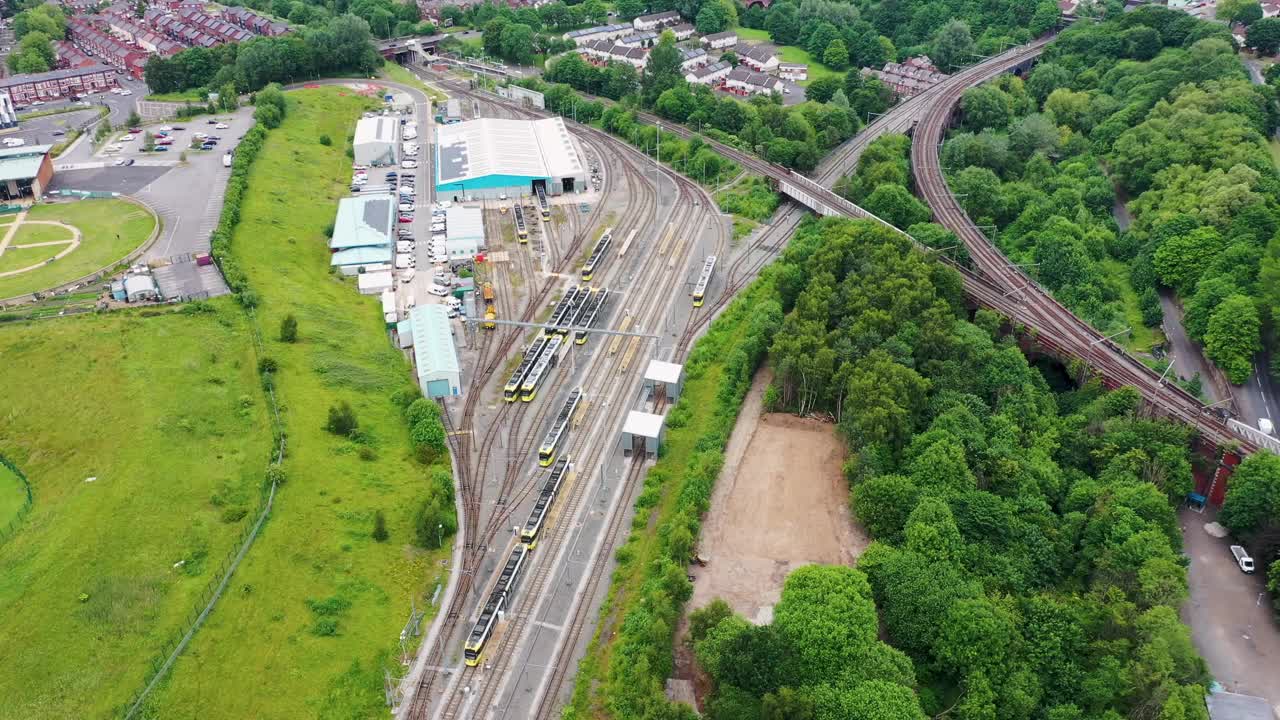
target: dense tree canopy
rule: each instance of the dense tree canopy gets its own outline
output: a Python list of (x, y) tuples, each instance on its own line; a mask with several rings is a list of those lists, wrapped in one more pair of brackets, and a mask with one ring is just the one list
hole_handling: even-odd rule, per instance
[[(705, 612), (714, 624), (696, 644), (697, 660), (716, 682), (711, 718), (815, 717), (920, 718), (949, 710), (964, 717), (1073, 718), (1144, 715), (1207, 719), (1203, 701), (1208, 675), (1175, 611), (1187, 594), (1179, 527), (1171, 505), (1192, 487), (1187, 427), (1141, 418), (1135, 390), (1103, 391), (1097, 384), (1055, 393), (1010, 338), (993, 334), (999, 319), (979, 315), (977, 325), (966, 320), (958, 278), (895, 234), (875, 224), (828, 219), (802, 228), (773, 276), (786, 315), (768, 353), (774, 381), (765, 399), (777, 410), (830, 411), (849, 444), (853, 509), (876, 540), (853, 569), (805, 567), (789, 576), (770, 626), (756, 627), (715, 607)], [(860, 171), (890, 174), (908, 140), (899, 136), (869, 147)], [(892, 649), (878, 641), (876, 611)]]

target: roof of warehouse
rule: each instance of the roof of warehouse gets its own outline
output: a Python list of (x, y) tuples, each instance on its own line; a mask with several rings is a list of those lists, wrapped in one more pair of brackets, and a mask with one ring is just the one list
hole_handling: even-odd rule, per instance
[(443, 305), (433, 304), (416, 306), (410, 312), (410, 318), (414, 343), (415, 360), (419, 377), (432, 372), (458, 373), (460, 370), (448, 317), (447, 311)]
[(374, 195), (340, 199), (333, 232), (329, 245), (331, 249), (343, 249), (366, 246), (376, 246), (389, 245), (391, 241), (390, 235), (394, 219), (395, 205), (390, 195)]
[(481, 208), (452, 207), (446, 210), (446, 239), (451, 240), (457, 240), (478, 238), (482, 240), (485, 235)]
[(490, 118), (482, 118), (436, 128), (439, 157), (437, 172), (439, 184), (462, 182), (490, 175), (507, 175), (550, 178), (581, 175), (582, 163), (561, 118), (549, 118), (531, 121)]
[(363, 246), (336, 251), (331, 257), (331, 266), (389, 263), (392, 261), (392, 248), (389, 244), (385, 246)]
[(397, 131), (399, 127), (399, 118), (395, 116), (377, 116), (379, 117), (364, 118), (360, 119), (357, 124), (353, 142), (357, 145), (369, 142), (380, 142), (393, 143), (397, 142)]
[(48, 145), (36, 145), (0, 150), (0, 181), (21, 180), (35, 177), (38, 173), (44, 158), (52, 146)]

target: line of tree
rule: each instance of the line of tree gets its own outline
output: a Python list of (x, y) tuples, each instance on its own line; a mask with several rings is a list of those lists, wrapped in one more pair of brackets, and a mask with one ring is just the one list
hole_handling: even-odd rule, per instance
[(437, 28), (429, 22), (420, 21), (419, 7), (411, 0), (365, 0), (326, 2), (315, 0), (249, 0), (245, 2), (234, 1), (226, 4), (233, 6), (244, 6), (286, 21), (295, 27), (309, 26), (322, 27), (331, 19), (349, 13), (364, 20), (369, 24), (372, 34), (378, 38), (400, 37), (416, 34), (433, 34)]
[(556, 33), (542, 32), (544, 25), (539, 15), (541, 11), (528, 8), (516, 10), (506, 6), (493, 9), (492, 17), (483, 23), (482, 44), (485, 53), (521, 65), (532, 65), (537, 58), (564, 52), (573, 48), (575, 44)]
[[(1098, 329), (1109, 332), (1125, 327), (1123, 295), (1136, 292), (1143, 324), (1158, 328), (1163, 318), (1157, 290), (1169, 287), (1183, 299), (1187, 334), (1204, 345), (1207, 356), (1235, 383), (1247, 379), (1269, 323), (1280, 306), (1280, 179), (1265, 142), (1280, 122), (1274, 88), (1251, 84), (1224, 26), (1151, 5), (1105, 22), (1072, 27), (1053, 42), (1025, 84), (1011, 77), (966, 92), (961, 104), (963, 129), (949, 139), (942, 153), (952, 187), (975, 222), (996, 227), (996, 242), (1013, 261), (1028, 264), (1051, 291)], [(1131, 199), (1132, 225), (1122, 232), (1111, 216), (1112, 183)], [(1127, 278), (1106, 272), (1103, 265), (1116, 260), (1128, 265)]]
[(57, 57), (51, 41), (65, 38), (66, 20), (63, 10), (55, 4), (40, 4), (17, 13), (13, 19), (12, 26), (17, 45), (11, 49), (6, 59), (6, 63), (11, 72), (21, 74), (45, 72), (55, 68)]
[(1128, 388), (1106, 393), (1096, 382), (1074, 389), (1057, 373), (1030, 366), (999, 316), (982, 310), (969, 321), (959, 275), (918, 252), (906, 239), (873, 223), (830, 219), (804, 226), (770, 274), (786, 315), (768, 351), (775, 378), (764, 399), (771, 410), (831, 412), (851, 450), (844, 470), (852, 483), (852, 508), (875, 540), (853, 568), (805, 568), (788, 578), (772, 625), (756, 627), (716, 609), (693, 613), (690, 625), (698, 661), (715, 683), (707, 715), (714, 720), (766, 718), (1003, 718), (1008, 720), (1155, 717), (1206, 720), (1207, 671), (1176, 611), (1188, 594), (1179, 527), (1173, 508), (1192, 484), (1187, 427), (1141, 417), (1139, 393)]
[(284, 84), (322, 77), (354, 73), (367, 76), (382, 66), (383, 60), (374, 46), (368, 23), (355, 15), (342, 15), (326, 20), (323, 25), (307, 27), (287, 35), (276, 37), (257, 37), (243, 43), (219, 45), (212, 48), (188, 48), (170, 58), (151, 56), (145, 67), (145, 80), (153, 93), (164, 93), (197, 90), (217, 92), (229, 85), (239, 92), (253, 92), (273, 82)]
[(581, 91), (621, 101), (624, 106), (651, 109), (659, 115), (784, 166), (808, 171), (814, 168), (825, 153), (856, 133), (869, 113), (883, 112), (891, 98), (883, 83), (851, 71), (846, 77), (815, 82), (816, 92), (811, 84), (809, 101), (792, 107), (783, 104), (781, 95), (755, 96), (746, 102), (714, 93), (709, 87), (687, 83), (680, 65), (683, 58), (670, 31), (663, 33), (640, 74), (624, 63), (612, 62), (604, 67), (595, 67), (573, 52), (551, 62), (544, 76), (550, 81), (567, 84)]
[[(937, 0), (926, 3), (913, 3), (900, 0), (866, 0), (854, 4), (825, 0), (779, 0), (766, 9), (757, 4), (740, 15), (742, 26), (767, 30), (773, 43), (802, 47), (815, 58), (836, 69), (882, 66), (884, 62), (928, 54), (944, 72), (973, 63), (979, 55), (988, 55), (1014, 44), (1021, 44), (1053, 28), (1060, 21), (1060, 10), (1052, 0), (994, 0), (978, 3), (961, 0)], [(971, 28), (983, 29), (976, 39)]]

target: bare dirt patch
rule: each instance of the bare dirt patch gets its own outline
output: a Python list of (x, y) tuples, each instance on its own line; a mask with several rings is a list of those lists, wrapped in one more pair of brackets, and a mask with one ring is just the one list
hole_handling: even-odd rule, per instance
[(710, 562), (689, 572), (697, 578), (689, 608), (696, 609), (720, 596), (737, 612), (756, 622), (768, 622), (787, 575), (796, 568), (808, 564), (851, 564), (868, 544), (870, 539), (851, 519), (848, 504), (849, 490), (840, 470), (846, 452), (831, 423), (784, 414), (762, 413), (762, 398), (771, 376), (763, 369), (755, 378), (727, 448), (725, 464), (712, 497), (711, 509), (702, 526), (699, 550)]

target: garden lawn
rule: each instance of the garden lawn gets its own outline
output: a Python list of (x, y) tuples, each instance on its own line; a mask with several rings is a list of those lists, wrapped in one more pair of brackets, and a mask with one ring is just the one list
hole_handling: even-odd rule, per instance
[[(449, 550), (427, 554), (412, 547), (410, 526), (415, 500), (425, 496), (427, 469), (412, 459), (406, 423), (390, 396), (396, 391), (413, 387), (408, 363), (388, 340), (378, 299), (357, 294), (354, 281), (331, 274), (325, 229), (335, 215), (338, 198), (346, 196), (351, 162), (344, 143), (322, 146), (318, 137), (347, 138), (371, 101), (334, 87), (288, 92), (288, 113), (281, 127), (271, 132), (252, 169), (231, 252), (260, 301), (258, 313), (267, 355), (280, 363), (275, 382), (288, 435), (287, 476), (263, 532), (234, 577), (228, 591), (149, 706), (154, 718), (364, 718), (383, 716), (383, 667), (401, 670), (394, 654), (413, 599), (423, 609)], [(367, 440), (364, 446), (324, 431), (329, 407), (342, 399), (352, 404)], [(298, 318), (298, 343), (279, 342), (278, 329), (287, 313)], [(381, 544), (371, 540), (374, 512), (384, 510), (391, 539)]]
[[(0, 298), (15, 296), (47, 289), (92, 273), (120, 260), (146, 242), (156, 228), (157, 219), (148, 209), (134, 203), (118, 199), (90, 199), (84, 200), (36, 204), (28, 213), (26, 220), (58, 221), (77, 227), (81, 232), (81, 244), (76, 250), (62, 259), (33, 271), (0, 278)], [(52, 226), (19, 227), (12, 243), (37, 242), (67, 237), (65, 231)], [(15, 262), (12, 268), (4, 256), (0, 256), (0, 271), (15, 269), (33, 264), (29, 262)], [(60, 245), (37, 249), (43, 257), (35, 259), (35, 263), (63, 249)]]
[[(6, 408), (0, 415), (0, 451), (27, 475), (33, 487), (34, 505), (15, 536), (0, 546), (0, 646), (5, 670), (0, 676), (0, 720), (109, 717), (136, 690), (157, 650), (181, 627), (247, 520), (224, 521), (224, 511), (253, 506), (269, 456), (270, 437), (244, 313), (225, 300), (208, 305), (215, 311), (197, 315), (154, 310), (121, 312), (0, 326), (0, 393)], [(9, 508), (17, 490), (7, 472), (0, 480), (0, 508)]]
[[(779, 49), (780, 62), (808, 64), (808, 79), (796, 84), (806, 86), (815, 79), (831, 76), (843, 77), (847, 72), (833, 70), (812, 57), (807, 51), (796, 46), (774, 46)], [(754, 43), (766, 43), (773, 44), (767, 31), (759, 29), (743, 28), (736, 28), (735, 31), (741, 40), (748, 40)]]
[(196, 90), (185, 91), (172, 93), (154, 94), (146, 96), (146, 101), (165, 102), (169, 102), (203, 104), (207, 102), (207, 96)]

